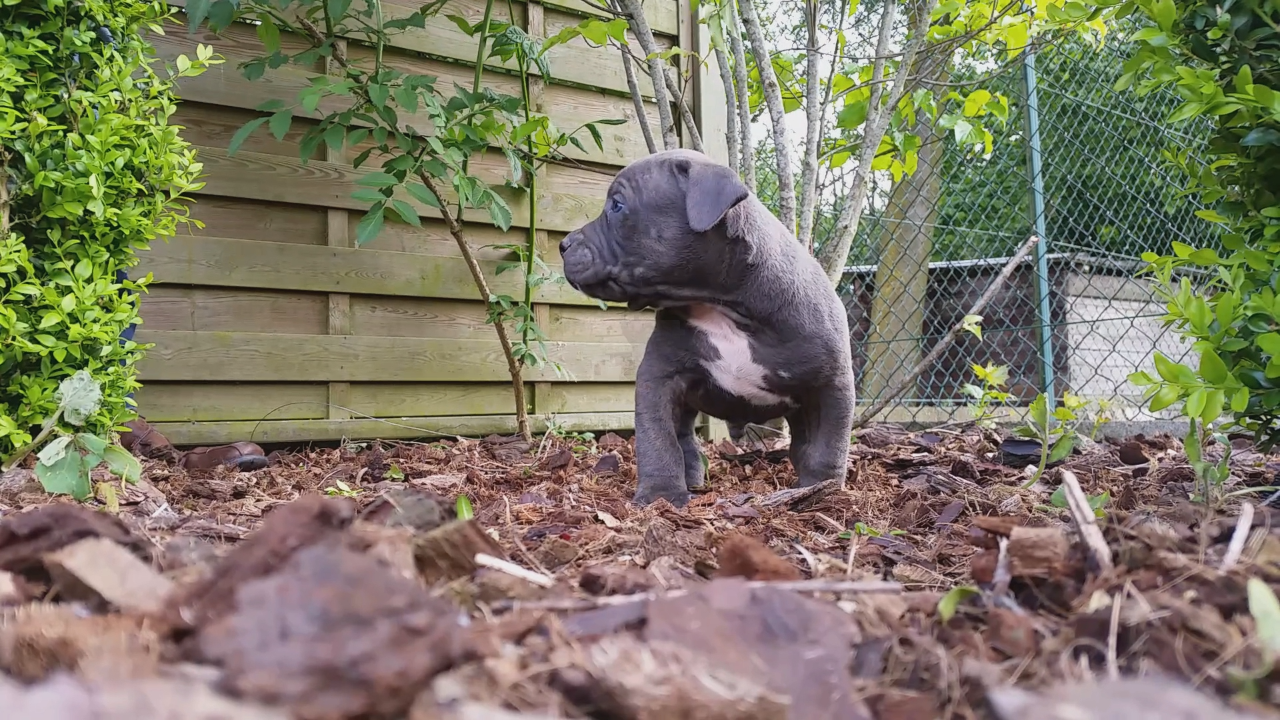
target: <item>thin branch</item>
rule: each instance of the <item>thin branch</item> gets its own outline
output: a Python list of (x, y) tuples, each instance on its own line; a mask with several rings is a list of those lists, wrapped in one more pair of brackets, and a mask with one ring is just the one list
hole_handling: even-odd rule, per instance
[[(835, 242), (826, 245), (822, 264), (832, 285), (840, 283), (847, 256), (866, 204), (872, 161), (898, 104), (906, 89), (908, 76), (914, 66), (917, 53), (925, 44), (932, 10), (937, 0), (918, 0), (919, 6), (913, 9), (913, 16), (901, 64), (885, 104), (879, 101), (884, 89), (878, 84), (872, 87), (867, 119), (865, 123), (859, 162), (850, 192), (835, 228)], [(896, 10), (896, 0), (887, 0), (883, 13), (877, 49), (877, 55), (886, 55)], [(884, 77), (884, 60), (879, 58), (873, 68), (873, 82)]]
[[(439, 209), (444, 220), (461, 253), (483, 302), (487, 308), (491, 307), (491, 292), (483, 272), (475, 257), (462, 225), (450, 211), (444, 196), (439, 190), (434, 178), (424, 171), (419, 171), (418, 178), (439, 201)], [(512, 345), (503, 322), (499, 316), (493, 324), (506, 360), (512, 383), (517, 414), (518, 431), (526, 440), (531, 442), (532, 434), (526, 408), (523, 379), (520, 366), (514, 355)]]
[[(863, 427), (881, 411), (900, 396), (950, 347), (965, 325), (963, 316), (917, 365), (856, 418), (853, 424), (854, 429)], [(1023, 244), (970, 309), (966, 315), (976, 315), (981, 313), (1012, 274), (1015, 269), (1029, 254), (1038, 241), (1038, 236), (1032, 235)]]
[(799, 220), (798, 239), (811, 253), (813, 245), (813, 230), (816, 201), (815, 197), (818, 171), (818, 150), (821, 130), (823, 90), (818, 79), (820, 59), (818, 52), (819, 48), (819, 0), (805, 0), (805, 7), (807, 40), (805, 84), (804, 88), (806, 127), (804, 150), (802, 159), (799, 204)]
[(616, 0), (618, 7), (626, 12), (629, 25), (647, 58), (652, 83), (660, 117), (664, 149), (669, 150), (679, 148), (675, 122), (667, 95), (667, 79), (664, 69), (664, 61), (659, 57), (655, 39), (645, 17), (639, 0)]
[(726, 134), (728, 158), (728, 164), (735, 173), (742, 175), (739, 146), (737, 97), (732, 74), (732, 67), (727, 55), (721, 47), (717, 46), (714, 51), (722, 84), (724, 88), (726, 105)]
[[(518, 609), (541, 610), (571, 612), (679, 597), (689, 594), (688, 589), (676, 589), (664, 593), (652, 592), (582, 598), (558, 598), (528, 601), (508, 600), (495, 602), (490, 608), (496, 612)], [(746, 588), (769, 588), (799, 592), (820, 592), (862, 594), (900, 594), (903, 588), (899, 583), (886, 581), (858, 581), (823, 579), (810, 579), (794, 581), (745, 581)]]
[(649, 123), (643, 97), (639, 88), (638, 81), (631, 60), (630, 54), (625, 46), (619, 44), (627, 84), (632, 100), (638, 123), (645, 141), (649, 154), (653, 154), (657, 152), (655, 141)]
[(780, 87), (772, 66), (770, 53), (761, 29), (759, 18), (753, 0), (738, 0), (742, 22), (756, 62), (766, 103), (771, 117), (778, 181), (778, 196), (780, 220), (789, 232), (796, 232), (796, 212), (795, 179), (790, 160), (790, 150)]
[(753, 194), (756, 190), (754, 143), (752, 138), (748, 70), (735, 0), (723, 0), (728, 20), (726, 31), (730, 41), (730, 49), (733, 56), (737, 98), (738, 128), (740, 135), (741, 167), (740, 172), (743, 181)]
[(686, 128), (691, 145), (698, 152), (705, 153), (705, 148), (694, 117), (686, 101), (684, 93), (666, 70), (664, 64), (664, 77), (668, 85), (668, 89), (676, 100), (677, 107)]

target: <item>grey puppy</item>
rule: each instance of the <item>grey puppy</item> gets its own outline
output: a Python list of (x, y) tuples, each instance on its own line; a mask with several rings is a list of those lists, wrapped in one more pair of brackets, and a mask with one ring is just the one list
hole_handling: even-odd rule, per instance
[(698, 411), (738, 425), (785, 417), (791, 430), (790, 457), (801, 487), (846, 477), (854, 401), (854, 383), (846, 311), (819, 264), (728, 168), (693, 150), (670, 150), (641, 159), (624, 168), (611, 183), (603, 212), (560, 243), (566, 279), (573, 287), (594, 298), (627, 304), (631, 309), (657, 308), (654, 329), (637, 372), (635, 402), (638, 484), (634, 502), (646, 505), (662, 497), (682, 507), (705, 477), (693, 428)]

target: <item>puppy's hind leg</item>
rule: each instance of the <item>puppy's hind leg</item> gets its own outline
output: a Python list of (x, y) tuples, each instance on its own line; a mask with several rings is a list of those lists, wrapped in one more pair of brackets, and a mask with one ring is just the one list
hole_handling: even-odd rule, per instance
[(852, 392), (842, 388), (829, 388), (809, 398), (787, 418), (791, 431), (790, 457), (797, 476), (796, 487), (806, 487), (834, 479), (843, 488), (847, 474), (848, 456), (853, 419), (854, 401)]
[(689, 490), (700, 489), (705, 483), (705, 472), (698, 440), (695, 431), (695, 425), (698, 411), (690, 407), (684, 407), (677, 430), (678, 439), (683, 454), (686, 486)]

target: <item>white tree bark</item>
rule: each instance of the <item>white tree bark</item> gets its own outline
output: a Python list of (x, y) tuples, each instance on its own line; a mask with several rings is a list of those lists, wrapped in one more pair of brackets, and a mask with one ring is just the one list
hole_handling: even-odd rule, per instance
[(735, 0), (724, 0), (728, 22), (725, 29), (730, 42), (730, 47), (734, 60), (734, 69), (736, 84), (738, 120), (738, 128), (740, 135), (741, 168), (740, 175), (748, 188), (753, 194), (756, 190), (754, 143), (752, 138), (749, 87), (749, 75)]
[(617, 0), (621, 10), (627, 17), (630, 28), (640, 44), (642, 50), (646, 55), (660, 118), (664, 149), (677, 149), (679, 145), (675, 122), (667, 94), (668, 79), (665, 73), (664, 62), (656, 56), (657, 50), (655, 39), (644, 15), (643, 9), (639, 0)]
[(805, 90), (806, 133), (801, 172), (801, 186), (799, 200), (799, 229), (797, 235), (799, 241), (812, 252), (814, 218), (818, 169), (818, 151), (822, 114), (822, 89), (819, 77), (819, 0), (806, 0), (805, 7), (807, 31)]
[(844, 267), (866, 203), (871, 167), (890, 120), (906, 88), (910, 70), (914, 65), (916, 56), (925, 43), (932, 10), (937, 0), (920, 0), (922, 6), (912, 15), (915, 21), (909, 31), (894, 80), (885, 102), (879, 102), (884, 96), (884, 69), (888, 55), (892, 28), (897, 16), (897, 0), (886, 0), (882, 16), (872, 77), (867, 119), (864, 123), (858, 163), (851, 186), (835, 228), (834, 239), (825, 246), (819, 260), (833, 285), (837, 285), (842, 277)]
[(737, 124), (737, 96), (733, 79), (731, 62), (722, 48), (716, 47), (714, 52), (725, 92), (726, 108), (726, 136), (729, 167), (741, 177), (742, 174), (739, 152), (739, 140)]
[(656, 143), (649, 125), (643, 97), (639, 88), (636, 74), (632, 65), (630, 55), (626, 46), (620, 46), (626, 80), (641, 131), (649, 154), (657, 153)]
[(779, 85), (771, 64), (771, 55), (763, 35), (757, 13), (752, 0), (739, 0), (742, 22), (759, 70), (764, 98), (771, 117), (775, 150), (778, 181), (779, 218), (789, 231), (796, 232), (796, 212), (795, 181), (790, 159), (790, 151), (783, 104)]
[[(678, 83), (671, 77), (670, 73), (664, 72), (668, 89), (674, 99), (687, 131), (693, 149), (701, 153), (705, 153), (705, 149), (693, 115)], [(668, 69), (664, 66), (664, 71)]]

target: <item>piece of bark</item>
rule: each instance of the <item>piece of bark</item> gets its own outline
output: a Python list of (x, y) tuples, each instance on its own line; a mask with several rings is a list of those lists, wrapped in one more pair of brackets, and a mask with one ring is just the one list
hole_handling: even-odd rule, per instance
[(37, 682), (62, 671), (87, 680), (113, 681), (153, 675), (156, 671), (161, 643), (157, 633), (137, 616), (107, 615), (82, 615), (73, 605), (36, 603), (4, 611), (0, 616), (0, 675), (5, 672), (24, 682)]
[(579, 587), (590, 594), (599, 596), (632, 594), (647, 591), (653, 588), (657, 579), (650, 573), (635, 567), (604, 564), (585, 568), (578, 580)]
[(664, 720), (668, 718), (711, 718), (729, 720), (787, 720), (789, 704), (786, 697), (771, 691), (759, 680), (741, 676), (708, 658), (674, 643), (659, 641), (644, 642), (631, 635), (620, 634), (605, 637), (581, 651), (585, 661), (582, 673), (560, 672), (555, 679), (557, 687), (580, 707), (606, 711), (612, 717), (624, 717), (636, 720)]
[(159, 612), (164, 606), (173, 587), (172, 581), (157, 572), (135, 555), (113, 541), (98, 537), (84, 539), (45, 557), (45, 565), (61, 593), (71, 599), (100, 601), (128, 613), (151, 614)]
[(799, 570), (792, 564), (779, 556), (758, 540), (742, 533), (736, 532), (729, 535), (720, 546), (717, 558), (719, 567), (716, 573), (716, 577), (741, 577), (750, 580), (797, 580), (801, 578)]
[(417, 538), (414, 545), (414, 556), (416, 567), (424, 582), (430, 585), (440, 582), (446, 582), (472, 574), (479, 567), (475, 561), (476, 554), (486, 554), (503, 559), (507, 558), (501, 547), (472, 517), (471, 519), (454, 521), (437, 528)]
[(393, 717), (407, 710), (417, 692), (436, 674), (459, 660), (466, 638), (461, 628), (462, 615), (446, 600), (431, 597), (422, 585), (399, 576), (377, 560), (334, 541), (302, 548), (273, 574), (239, 586), (232, 611), (200, 629), (187, 654), (190, 661), (216, 663), (226, 671), (220, 686), (239, 697), (288, 706), (297, 720), (344, 720), (351, 717)]
[(790, 591), (767, 586), (753, 587), (739, 578), (718, 578), (677, 597), (663, 597), (650, 601), (644, 639), (676, 644), (707, 658), (706, 668), (716, 668), (765, 686), (770, 692), (789, 697), (791, 718), (869, 718), (869, 710), (853, 695), (848, 667), (853, 646), (861, 640), (860, 632), (849, 616), (831, 604), (816, 601)]
[(1059, 574), (1069, 559), (1071, 546), (1064, 529), (1055, 527), (1042, 528), (1014, 527), (1010, 533), (1007, 550), (1010, 561), (1010, 570), (1013, 577), (1051, 577)]
[(120, 520), (106, 513), (95, 511), (81, 505), (54, 503), (6, 516), (0, 523), (0, 570), (19, 574), (44, 573), (44, 556), (87, 538), (100, 537), (120, 544), (144, 559), (150, 559), (150, 548), (146, 542), (132, 534)]
[(289, 720), (287, 712), (233, 699), (219, 694), (203, 683), (186, 680), (152, 678), (140, 679), (129, 678), (113, 682), (82, 683), (66, 675), (60, 675), (41, 684), (29, 687), (0, 683), (0, 707), (4, 708), (5, 720), (68, 720), (86, 718), (97, 720), (262, 720)]
[(309, 495), (279, 507), (266, 516), (263, 526), (228, 553), (206, 578), (172, 592), (163, 617), (168, 629), (179, 631), (199, 627), (218, 619), (235, 608), (235, 593), (241, 585), (273, 573), (299, 551), (323, 541), (341, 536), (354, 519), (356, 506), (347, 499)]

